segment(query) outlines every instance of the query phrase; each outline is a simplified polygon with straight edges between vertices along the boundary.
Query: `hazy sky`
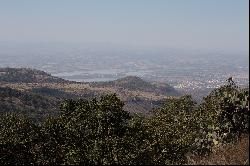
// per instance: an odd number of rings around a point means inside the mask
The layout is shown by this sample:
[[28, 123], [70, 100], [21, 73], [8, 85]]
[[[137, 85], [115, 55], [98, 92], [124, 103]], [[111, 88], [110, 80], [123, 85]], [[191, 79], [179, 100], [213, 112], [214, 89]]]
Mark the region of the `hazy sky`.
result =
[[29, 42], [37, 42], [42, 41], [55, 42], [102, 42], [117, 43], [127, 45], [173, 47], [177, 48], [239, 50], [248, 50], [249, 38], [249, 15], [248, 0], [0, 0], [0, 41]]

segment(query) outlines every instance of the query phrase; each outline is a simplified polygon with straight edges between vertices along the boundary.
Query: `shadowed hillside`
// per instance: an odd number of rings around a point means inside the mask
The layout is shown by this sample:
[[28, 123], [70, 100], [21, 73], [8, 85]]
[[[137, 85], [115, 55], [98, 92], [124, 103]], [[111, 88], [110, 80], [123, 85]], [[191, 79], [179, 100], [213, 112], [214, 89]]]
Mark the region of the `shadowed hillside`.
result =
[[60, 100], [56, 98], [43, 95], [37, 94], [30, 92], [24, 92], [13, 89], [6, 87], [7, 88], [0, 87], [0, 114], [13, 112], [14, 113], [22, 113], [32, 118], [33, 120], [38, 121], [42, 120], [44, 117], [48, 116], [52, 116], [58, 114], [58, 105], [60, 102]]
[[25, 83], [46, 83], [44, 82], [50, 83], [54, 83], [71, 82], [64, 80], [64, 79], [52, 76], [46, 72], [34, 69], [24, 68], [0, 68], [0, 82], [9, 82], [16, 83], [20, 82]]
[[153, 93], [171, 96], [176, 96], [179, 94], [174, 88], [167, 84], [152, 83], [144, 81], [144, 80], [138, 77], [134, 76], [128, 76], [123, 78], [115, 80], [115, 81], [102, 82], [92, 83], [93, 86], [101, 87], [99, 86], [112, 87], [117, 88], [121, 90], [125, 89], [135, 91], [151, 92]]

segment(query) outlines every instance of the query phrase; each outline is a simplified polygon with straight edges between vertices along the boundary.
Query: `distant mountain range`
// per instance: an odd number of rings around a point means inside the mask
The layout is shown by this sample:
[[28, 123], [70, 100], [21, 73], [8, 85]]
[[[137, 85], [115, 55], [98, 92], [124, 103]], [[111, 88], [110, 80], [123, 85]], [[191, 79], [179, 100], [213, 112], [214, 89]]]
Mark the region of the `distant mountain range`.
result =
[[98, 97], [104, 94], [111, 93], [116, 93], [124, 101], [125, 105], [124, 109], [132, 113], [139, 112], [139, 113], [148, 114], [151, 109], [159, 106], [168, 98], [177, 97], [181, 94], [168, 84], [147, 82], [138, 77], [132, 76], [125, 77], [117, 80], [105, 82], [89, 82], [91, 83], [69, 81], [61, 78], [55, 77], [45, 72], [39, 70], [26, 68], [0, 68], [0, 100], [1, 112], [25, 111], [32, 117], [39, 120], [45, 116], [58, 114], [58, 107], [61, 101], [65, 99], [89, 99], [94, 97]]

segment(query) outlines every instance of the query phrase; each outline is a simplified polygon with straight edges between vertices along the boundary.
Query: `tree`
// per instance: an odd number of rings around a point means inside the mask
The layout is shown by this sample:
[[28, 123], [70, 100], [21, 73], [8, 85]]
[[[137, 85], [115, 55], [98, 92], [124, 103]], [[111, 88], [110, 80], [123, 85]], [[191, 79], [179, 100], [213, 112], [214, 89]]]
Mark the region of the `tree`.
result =
[[150, 143], [150, 148], [152, 152], [153, 158], [153, 164], [181, 164], [185, 163], [185, 155], [190, 149], [195, 138], [195, 132], [197, 129], [197, 125], [193, 116], [194, 112], [195, 104], [190, 96], [184, 96], [178, 99], [168, 99], [162, 107], [158, 109], [153, 110], [153, 116], [147, 120], [147, 126], [148, 130], [151, 134]]
[[61, 106], [61, 109], [63, 113], [61, 117], [64, 124], [66, 128], [66, 132], [68, 133], [70, 138], [69, 150], [67, 156], [70, 164], [74, 163], [83, 164], [119, 164], [120, 158], [118, 147], [119, 142], [122, 138], [126, 130], [127, 121], [130, 119], [130, 115], [122, 109], [124, 104], [115, 94], [109, 94], [111, 95], [102, 96], [99, 100], [95, 98], [89, 101], [83, 100], [74, 101], [72, 100], [65, 101]]
[[30, 120], [20, 115], [12, 114], [5, 114], [0, 116], [0, 152], [1, 156], [0, 157], [0, 165], [13, 164], [18, 165], [31, 164], [35, 164], [34, 155], [31, 150], [32, 148], [37, 142], [38, 135], [37, 134], [37, 130], [36, 125], [32, 124]]
[[196, 138], [197, 149], [199, 149], [199, 153], [207, 153], [211, 151], [214, 146], [219, 146], [223, 144], [236, 141], [242, 133], [248, 133], [249, 125], [249, 91], [246, 89], [241, 89], [233, 82], [232, 78], [228, 78], [228, 84], [221, 87], [212, 91], [204, 100], [202, 104], [200, 105], [199, 109], [200, 117], [199, 115], [200, 132], [200, 136]]

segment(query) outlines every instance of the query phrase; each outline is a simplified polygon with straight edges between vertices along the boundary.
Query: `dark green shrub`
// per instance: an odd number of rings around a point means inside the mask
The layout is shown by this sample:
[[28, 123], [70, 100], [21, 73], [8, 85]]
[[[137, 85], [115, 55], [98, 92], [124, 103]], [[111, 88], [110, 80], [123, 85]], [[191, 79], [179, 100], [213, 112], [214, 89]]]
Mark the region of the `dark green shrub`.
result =
[[200, 116], [198, 120], [200, 125], [199, 136], [196, 140], [197, 150], [201, 153], [207, 153], [211, 151], [214, 146], [219, 146], [226, 143], [232, 142], [238, 139], [239, 136], [243, 133], [248, 133], [249, 125], [249, 94], [248, 90], [238, 88], [232, 80], [233, 79], [229, 79], [228, 84], [220, 88], [213, 91], [205, 98], [203, 103], [200, 106], [198, 111]]

